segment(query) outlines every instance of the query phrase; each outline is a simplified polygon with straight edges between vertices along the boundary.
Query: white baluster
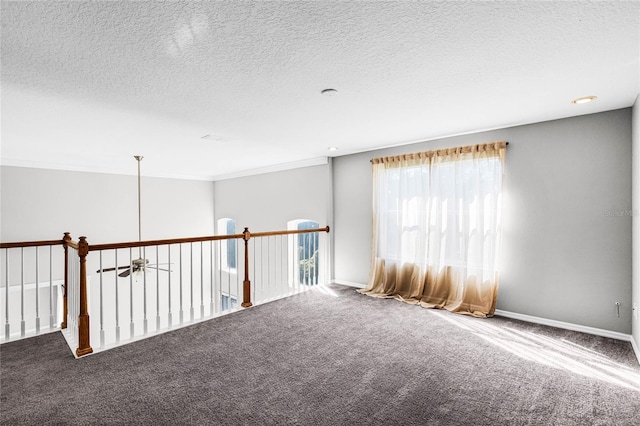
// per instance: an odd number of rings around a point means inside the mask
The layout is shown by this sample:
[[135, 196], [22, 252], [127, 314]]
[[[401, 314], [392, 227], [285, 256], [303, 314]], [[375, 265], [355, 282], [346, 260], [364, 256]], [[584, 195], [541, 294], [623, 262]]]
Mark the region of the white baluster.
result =
[[[103, 348], [105, 344], [104, 318], [103, 293], [103, 273], [99, 273], [99, 313], [100, 319], [99, 317], [100, 325], [100, 347]], [[103, 268], [102, 253], [102, 249], [99, 252], [99, 269], [101, 272]], [[117, 269], [116, 272], [117, 275]]]
[[39, 260], [38, 256], [39, 254], [37, 245], [35, 248], [35, 287], [36, 291], [35, 300], [36, 319], [35, 317], [36, 325], [36, 334], [39, 334], [40, 330], [39, 302]]
[[266, 238], [267, 242], [267, 284], [271, 291], [271, 292], [273, 296], [276, 292], [272, 289], [271, 276], [271, 272], [270, 274], [271, 269], [270, 265], [271, 251], [271, 237], [267, 236]]
[[214, 281], [215, 277], [214, 272], [214, 248], [213, 241], [209, 241], [211, 246], [209, 247], [210, 253], [210, 308], [209, 306], [210, 312], [210, 316], [213, 316], [215, 312], [214, 309], [215, 304], [214, 299]]
[[79, 340], [78, 334], [79, 334], [78, 324], [79, 308], [79, 263], [78, 252], [74, 251], [71, 261], [73, 266], [70, 268], [73, 272], [72, 289], [73, 287], [73, 305], [74, 313], [73, 317], [74, 329], [74, 336], [76, 344]]
[[49, 327], [52, 331], [54, 328], [54, 318], [53, 295], [52, 262], [52, 247], [50, 244], [49, 249], [49, 314], [50, 312], [49, 319]]
[[[118, 275], [118, 271], [116, 268], [115, 279], [114, 277], [115, 285], [115, 316], [116, 326], [115, 330], [116, 336], [116, 343], [120, 343], [120, 335], [119, 312], [119, 288]], [[114, 262], [117, 268], [118, 265], [118, 251], [116, 248], [114, 252], [115, 256]]]
[[183, 324], [184, 315], [183, 306], [183, 282], [182, 259], [182, 248], [183, 244], [180, 244], [179, 260], [180, 262], [179, 267], [180, 279], [179, 283], [180, 297], [179, 303], [180, 301], [179, 320], [180, 324]]
[[194, 297], [193, 286], [193, 243], [189, 243], [190, 253], [190, 321], [193, 322], [194, 318], [194, 300], [193, 295]]
[[[242, 267], [244, 266], [244, 256], [239, 256], [240, 250], [240, 246], [243, 246], [244, 240], [237, 240], [236, 238], [235, 248], [236, 283], [235, 297], [238, 305], [242, 300], [243, 291], [241, 285], [241, 281], [240, 277], [243, 276], [243, 271]], [[231, 307], [231, 298], [230, 300], [229, 307]]]
[[[159, 284], [160, 270], [161, 269], [156, 269], [156, 332], [160, 331], [160, 327], [161, 323], [160, 318], [160, 288]], [[155, 250], [156, 266], [159, 268], [159, 250], [158, 246], [155, 246]], [[170, 266], [166, 269], [170, 270]]]
[[189, 243], [189, 287], [190, 291], [189, 296], [189, 315], [190, 321], [193, 321], [193, 268], [192, 247], [192, 243]]
[[257, 300], [256, 295], [262, 294], [257, 290], [256, 275], [257, 277], [256, 264], [256, 238], [251, 238], [249, 241], [253, 248], [253, 266], [250, 271], [252, 284], [253, 298], [251, 299], [258, 302], [262, 300]]
[[[171, 286], [171, 277], [172, 273], [170, 272], [169, 271], [168, 278], [168, 328], [172, 328], [173, 323], [172, 318], [172, 309]], [[171, 269], [171, 247], [169, 244], [167, 247], [169, 268], [167, 269]]]
[[203, 244], [204, 243], [200, 242], [200, 318], [203, 319], [205, 315], [204, 314], [204, 265], [203, 248]]
[[[217, 284], [216, 307], [217, 305], [216, 312], [221, 314], [222, 310], [221, 302], [223, 281], [222, 272], [223, 267], [222, 262], [222, 240], [218, 240], [217, 244], [218, 252], [218, 267], [219, 279]], [[226, 246], [226, 241], [225, 244]]]
[[9, 277], [9, 249], [5, 249], [5, 340], [9, 341], [10, 337], [10, 332], [9, 311], [9, 284], [10, 286]]
[[21, 247], [21, 337], [25, 337], [25, 325], [26, 325], [24, 317], [24, 248]]
[[142, 257], [145, 263], [141, 267], [140, 271], [142, 272], [143, 280], [143, 335], [148, 335], [147, 305], [147, 278], [146, 261], [146, 247], [142, 247]]
[[288, 269], [286, 261], [287, 259], [287, 253], [286, 240], [285, 235], [281, 235], [280, 240], [281, 247], [280, 248], [280, 255], [279, 262], [281, 274], [280, 278], [282, 287], [288, 295], [290, 291], [288, 284], [288, 278], [286, 275]]

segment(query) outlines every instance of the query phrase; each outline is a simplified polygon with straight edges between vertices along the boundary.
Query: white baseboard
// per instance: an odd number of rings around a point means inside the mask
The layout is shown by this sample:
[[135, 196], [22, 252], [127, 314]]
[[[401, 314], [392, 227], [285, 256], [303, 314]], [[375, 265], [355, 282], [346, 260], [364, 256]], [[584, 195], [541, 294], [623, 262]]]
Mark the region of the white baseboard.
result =
[[366, 288], [367, 284], [352, 282], [344, 280], [339, 279], [335, 279], [330, 281], [330, 283], [332, 283], [344, 285], [356, 288], [362, 288], [362, 289]]
[[632, 336], [628, 334], [581, 325], [554, 320], [506, 311], [495, 309], [495, 315], [549, 326], [601, 336], [631, 342], [632, 340]]
[[639, 364], [640, 364], [640, 347], [632, 335], [630, 340], [634, 351]]

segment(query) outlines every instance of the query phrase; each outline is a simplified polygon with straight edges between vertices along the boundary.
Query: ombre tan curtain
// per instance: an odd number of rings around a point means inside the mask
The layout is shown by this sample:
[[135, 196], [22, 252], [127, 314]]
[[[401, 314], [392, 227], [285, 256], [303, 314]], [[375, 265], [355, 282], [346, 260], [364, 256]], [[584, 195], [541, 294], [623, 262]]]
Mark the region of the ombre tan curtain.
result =
[[494, 315], [498, 289], [498, 257], [500, 252], [502, 184], [507, 142], [493, 142], [485, 144], [469, 146], [391, 157], [373, 159], [373, 249], [369, 283], [361, 293], [376, 297], [395, 298], [408, 303], [482, 317]]

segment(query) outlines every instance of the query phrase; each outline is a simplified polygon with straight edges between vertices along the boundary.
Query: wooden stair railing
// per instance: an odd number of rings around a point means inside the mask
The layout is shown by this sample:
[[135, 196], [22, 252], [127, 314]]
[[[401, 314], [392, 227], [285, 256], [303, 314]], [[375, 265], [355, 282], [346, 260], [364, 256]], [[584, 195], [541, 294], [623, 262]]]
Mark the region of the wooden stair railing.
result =
[[[59, 328], [63, 329], [67, 328], [67, 293], [68, 277], [67, 264], [68, 266], [67, 257], [67, 246], [74, 244], [68, 232], [65, 232], [63, 238], [58, 240], [48, 240], [30, 241], [16, 242], [0, 243], [0, 249], [24, 248], [31, 247], [55, 246], [59, 245], [63, 246], [65, 255], [65, 263], [63, 287], [64, 291], [63, 296], [63, 318]], [[7, 295], [7, 304], [8, 302], [8, 294], [9, 288], [8, 275], [5, 289]], [[9, 329], [8, 331], [9, 324], [7, 323], [5, 327], [5, 335], [9, 336]]]
[[86, 260], [89, 250], [89, 246], [85, 236], [81, 236], [78, 245], [78, 253], [80, 265], [79, 288], [79, 293], [80, 301], [78, 323], [78, 347], [75, 354], [79, 357], [86, 355], [93, 352], [93, 350], [90, 345], [90, 325], [88, 309], [86, 264]]
[[251, 237], [249, 230], [245, 226], [243, 234], [244, 245], [245, 263], [244, 273], [243, 290], [243, 301], [240, 305], [245, 308], [252, 306], [251, 297], [251, 283], [249, 279], [249, 254], [248, 243]]
[[0, 248], [5, 248], [63, 244], [65, 260], [64, 273], [63, 318], [61, 328], [67, 328], [69, 272], [69, 248], [77, 250], [79, 261], [79, 299], [78, 334], [78, 346], [75, 354], [80, 357], [93, 352], [90, 342], [90, 318], [88, 310], [87, 289], [87, 279], [86, 260], [90, 252], [95, 251], [176, 244], [235, 239], [240, 239], [244, 240], [245, 256], [245, 263], [243, 287], [243, 299], [241, 306], [245, 308], [252, 306], [251, 293], [251, 282], [249, 278], [249, 254], [248, 243], [251, 238], [281, 235], [299, 234], [325, 232], [329, 233], [331, 229], [327, 226], [322, 228], [299, 230], [288, 230], [252, 233], [247, 228], [240, 234], [171, 239], [152, 240], [90, 245], [85, 236], [81, 236], [77, 243], [73, 241], [69, 233], [65, 232], [62, 240], [28, 242], [18, 243], [0, 243]]
[[93, 352], [90, 342], [90, 320], [88, 310], [86, 261], [86, 257], [88, 253], [88, 244], [85, 236], [81, 236], [78, 243], [73, 241], [69, 232], [64, 232], [63, 242], [65, 254], [64, 279], [63, 308], [63, 322], [60, 328], [67, 329], [68, 305], [69, 271], [69, 248], [76, 250], [78, 254], [80, 270], [79, 279], [79, 301], [78, 330], [78, 346], [75, 351], [77, 358]]

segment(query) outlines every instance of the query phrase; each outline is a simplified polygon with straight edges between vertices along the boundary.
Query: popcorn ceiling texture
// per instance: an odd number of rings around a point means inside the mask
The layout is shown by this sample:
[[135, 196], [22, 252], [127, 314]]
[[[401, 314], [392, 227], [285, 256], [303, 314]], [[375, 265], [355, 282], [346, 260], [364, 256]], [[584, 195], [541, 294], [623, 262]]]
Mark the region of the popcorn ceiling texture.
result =
[[[114, 171], [132, 169], [130, 156], [140, 152], [150, 159], [145, 172], [158, 174], [170, 170], [176, 175], [209, 178], [241, 170], [326, 156], [328, 145], [341, 147], [337, 155], [450, 135], [631, 106], [639, 92], [640, 2], [163, 2], [147, 1], [71, 2], [2, 2], [2, 164]], [[578, 108], [568, 103], [572, 98], [597, 94], [598, 102]], [[334, 97], [321, 97], [320, 91], [329, 87], [339, 90]], [[222, 135], [222, 142], [202, 141], [204, 134]]]

